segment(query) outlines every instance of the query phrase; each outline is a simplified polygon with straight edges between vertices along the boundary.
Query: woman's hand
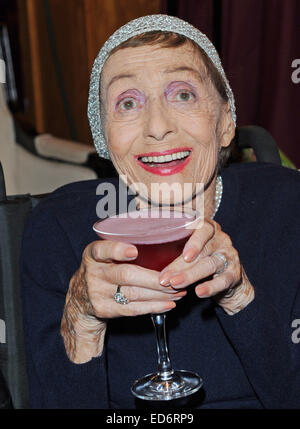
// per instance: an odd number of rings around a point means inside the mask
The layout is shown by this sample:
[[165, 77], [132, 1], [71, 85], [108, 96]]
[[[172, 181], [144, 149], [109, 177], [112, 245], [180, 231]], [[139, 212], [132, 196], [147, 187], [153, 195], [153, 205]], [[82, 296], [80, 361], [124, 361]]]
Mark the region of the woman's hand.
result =
[[[249, 281], [245, 272], [240, 262], [238, 252], [233, 246], [230, 237], [222, 231], [220, 225], [216, 222], [212, 220], [205, 220], [202, 227], [195, 230], [185, 246], [182, 255], [166, 267], [162, 272], [160, 276], [160, 283], [167, 286], [171, 286], [176, 290], [182, 290], [192, 283], [199, 282], [195, 289], [197, 296], [201, 298], [213, 297], [216, 301], [228, 314], [232, 315], [238, 312], [247, 306], [254, 298], [254, 289]], [[228, 265], [226, 269], [222, 255], [225, 257]]]
[[[92, 358], [101, 354], [103, 347], [107, 319], [125, 316], [134, 316], [152, 313], [159, 313], [168, 311], [176, 306], [175, 301], [186, 295], [186, 291], [177, 291], [173, 288], [160, 285], [159, 280], [159, 272], [140, 267], [136, 265], [127, 263], [134, 260], [137, 255], [137, 249], [133, 245], [105, 240], [92, 242], [84, 250], [80, 268], [72, 277], [66, 299], [61, 326], [61, 333], [63, 337], [67, 354], [72, 361], [78, 363], [86, 362]], [[123, 305], [113, 300], [118, 286], [121, 286], [121, 291], [128, 300], [128, 304]]]

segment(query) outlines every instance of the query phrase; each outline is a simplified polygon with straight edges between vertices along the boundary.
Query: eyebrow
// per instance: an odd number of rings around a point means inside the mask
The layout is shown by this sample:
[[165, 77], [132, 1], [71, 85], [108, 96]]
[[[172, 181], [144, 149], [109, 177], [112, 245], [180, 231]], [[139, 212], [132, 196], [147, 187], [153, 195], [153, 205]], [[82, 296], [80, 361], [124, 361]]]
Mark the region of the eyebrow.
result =
[[115, 76], [110, 80], [110, 81], [107, 86], [107, 91], [111, 85], [116, 81], [120, 79], [128, 78], [132, 78], [136, 76], [133, 74], [119, 74]]
[[[173, 73], [182, 71], [186, 71], [191, 72], [196, 75], [201, 80], [199, 81], [204, 82], [206, 79], [206, 74], [202, 73], [198, 70], [191, 67], [185, 66], [179, 66], [181, 67], [177, 67], [170, 69], [165, 70], [164, 73], [168, 73], [166, 74]], [[111, 85], [118, 80], [126, 78], [133, 78], [137, 76], [134, 74], [118, 74], [111, 79], [107, 86], [107, 91]]]
[[165, 70], [164, 73], [173, 73], [182, 71], [186, 71], [190, 72], [194, 74], [199, 78], [201, 82], [204, 82], [206, 80], [207, 76], [207, 74], [200, 71], [191, 67], [185, 66], [179, 66], [181, 67], [177, 67]]

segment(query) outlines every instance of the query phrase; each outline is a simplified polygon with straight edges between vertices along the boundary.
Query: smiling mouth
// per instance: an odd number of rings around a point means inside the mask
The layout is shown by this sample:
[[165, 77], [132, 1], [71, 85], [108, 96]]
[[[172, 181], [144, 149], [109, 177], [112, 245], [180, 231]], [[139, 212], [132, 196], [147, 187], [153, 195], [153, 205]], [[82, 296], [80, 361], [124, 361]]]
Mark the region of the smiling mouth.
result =
[[170, 167], [179, 165], [190, 156], [191, 152], [191, 150], [183, 150], [185, 151], [181, 151], [170, 153], [165, 155], [149, 156], [142, 156], [137, 158], [138, 160], [146, 166], [152, 168], [158, 167], [160, 168], [166, 166], [166, 167]]
[[184, 148], [173, 149], [162, 152], [154, 152], [140, 155], [136, 155], [135, 158], [139, 165], [146, 171], [156, 175], [163, 176], [167, 176], [179, 173], [182, 171], [189, 162], [191, 158], [192, 149], [186, 147], [182, 147]]

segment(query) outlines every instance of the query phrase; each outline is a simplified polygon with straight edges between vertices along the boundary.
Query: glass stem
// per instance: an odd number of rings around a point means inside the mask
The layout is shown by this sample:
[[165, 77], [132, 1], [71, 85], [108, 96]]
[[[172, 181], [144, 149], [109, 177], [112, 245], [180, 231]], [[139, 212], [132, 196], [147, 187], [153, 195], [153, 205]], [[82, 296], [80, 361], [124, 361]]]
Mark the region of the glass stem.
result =
[[162, 314], [151, 314], [152, 321], [154, 325], [156, 333], [157, 344], [158, 362], [158, 373], [160, 377], [164, 380], [169, 380], [174, 372], [169, 358], [166, 336], [165, 322], [166, 314], [162, 313]]

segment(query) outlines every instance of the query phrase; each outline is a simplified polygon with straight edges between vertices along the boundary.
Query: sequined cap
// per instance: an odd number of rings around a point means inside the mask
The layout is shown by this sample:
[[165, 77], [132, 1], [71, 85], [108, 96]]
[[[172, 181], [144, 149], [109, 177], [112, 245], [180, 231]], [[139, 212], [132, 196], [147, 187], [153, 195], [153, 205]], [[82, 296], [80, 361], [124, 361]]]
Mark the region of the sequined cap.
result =
[[141, 17], [129, 22], [114, 32], [108, 39], [100, 50], [94, 62], [90, 79], [90, 85], [88, 103], [88, 117], [95, 146], [98, 153], [103, 158], [110, 159], [109, 153], [103, 132], [101, 122], [99, 94], [100, 76], [103, 66], [111, 51], [123, 42], [134, 36], [147, 32], [154, 31], [172, 32], [183, 35], [192, 40], [202, 48], [208, 56], [222, 77], [226, 87], [226, 91], [229, 101], [234, 124], [236, 124], [236, 117], [234, 96], [224, 71], [218, 54], [215, 48], [206, 35], [201, 32], [190, 24], [176, 17], [165, 15], [158, 14]]

